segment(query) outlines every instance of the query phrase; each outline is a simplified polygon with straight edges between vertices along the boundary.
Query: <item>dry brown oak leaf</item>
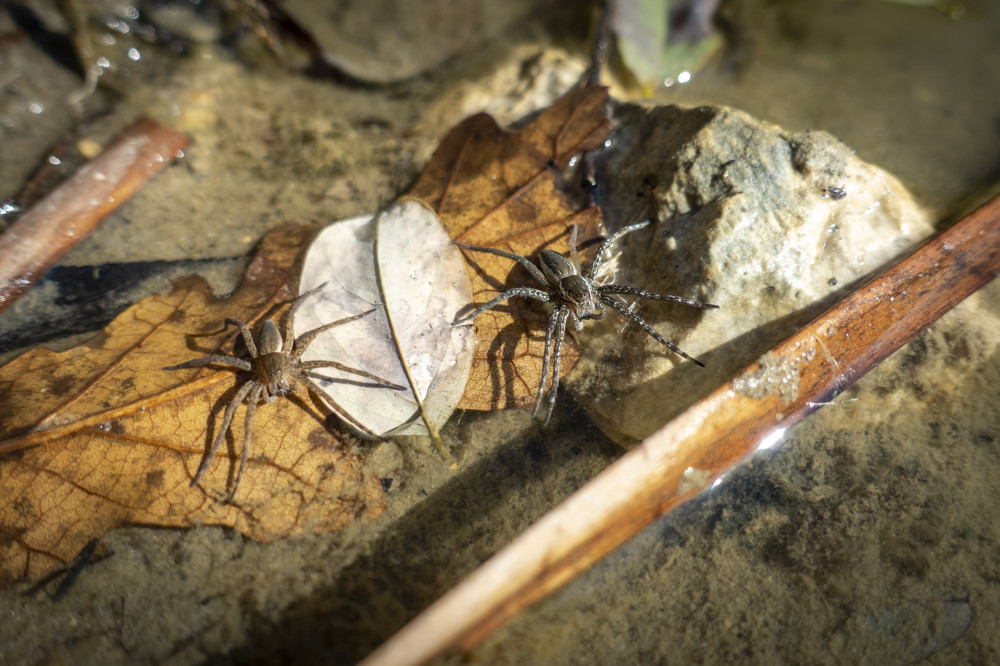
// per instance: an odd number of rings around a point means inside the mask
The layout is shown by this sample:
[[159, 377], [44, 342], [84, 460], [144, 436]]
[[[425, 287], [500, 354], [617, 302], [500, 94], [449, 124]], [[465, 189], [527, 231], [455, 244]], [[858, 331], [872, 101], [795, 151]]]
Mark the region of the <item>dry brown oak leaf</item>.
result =
[[[487, 114], [474, 115], [453, 128], [443, 140], [408, 196], [421, 200], [436, 212], [452, 239], [471, 245], [497, 248], [536, 260], [542, 248], [567, 253], [570, 226], [577, 224], [580, 243], [601, 235], [601, 215], [598, 207], [577, 210], [557, 185], [562, 171], [583, 152], [602, 148], [611, 126], [605, 111], [606, 89], [592, 85], [569, 92], [518, 133], [507, 133]], [[534, 405], [541, 376], [547, 315], [523, 298], [514, 298], [498, 309], [484, 312], [475, 319], [477, 345], [470, 378], [458, 408], [488, 410]], [[523, 268], [511, 260], [480, 252], [467, 252], [475, 306], [481, 305], [508, 288], [525, 285], [538, 287]], [[569, 372], [579, 359], [579, 349], [569, 335], [562, 351], [562, 376]]]
[[219, 426], [222, 411], [237, 387], [237, 372], [210, 367], [170, 372], [161, 368], [212, 353], [232, 353], [236, 330], [222, 331], [226, 317], [252, 322], [275, 313], [275, 307], [295, 295], [287, 286], [298, 253], [315, 229], [285, 226], [268, 234], [249, 264], [242, 284], [231, 297], [216, 301], [201, 278], [187, 278], [176, 283], [169, 295], [146, 298], [121, 314], [89, 343], [60, 353], [36, 347], [0, 369], [0, 583], [35, 578], [74, 559], [88, 541], [115, 527], [130, 524], [182, 527], [197, 525], [227, 525], [260, 542], [290, 535], [331, 531], [380, 513], [385, 503], [381, 485], [355, 454], [349, 453], [337, 426], [326, 427], [327, 410], [300, 396], [260, 404], [254, 419], [248, 464], [234, 502], [224, 504], [242, 445], [244, 405], [237, 413], [227, 440], [196, 488], [188, 487]]

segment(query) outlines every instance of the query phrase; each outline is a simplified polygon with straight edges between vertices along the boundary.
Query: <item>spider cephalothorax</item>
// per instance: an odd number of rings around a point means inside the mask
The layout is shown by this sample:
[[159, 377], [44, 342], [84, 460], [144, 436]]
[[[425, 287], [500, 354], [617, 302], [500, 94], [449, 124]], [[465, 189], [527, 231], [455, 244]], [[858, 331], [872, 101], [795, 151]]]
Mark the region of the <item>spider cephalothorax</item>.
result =
[[296, 299], [285, 315], [284, 336], [272, 319], [263, 320], [256, 341], [245, 322], [227, 318], [224, 324], [238, 326], [251, 358], [247, 359], [226, 355], [207, 356], [164, 368], [171, 370], [215, 364], [235, 367], [250, 374], [227, 406], [221, 425], [210, 450], [203, 460], [190, 485], [194, 487], [207, 469], [224, 439], [236, 410], [248, 395], [243, 445], [240, 464], [229, 500], [234, 497], [247, 461], [254, 413], [261, 396], [268, 403], [293, 390], [300, 381], [312, 395], [326, 403], [337, 416], [362, 432], [374, 438], [378, 437], [337, 404], [327, 393], [314, 382], [313, 378], [330, 379], [313, 371], [319, 368], [332, 368], [371, 379], [381, 386], [398, 390], [405, 388], [362, 370], [351, 368], [334, 361], [301, 361], [301, 356], [317, 335], [333, 327], [348, 323], [371, 313], [372, 311], [338, 320], [306, 332], [296, 339], [293, 330], [294, 314], [304, 299], [319, 292], [325, 285], [321, 285]]
[[549, 371], [550, 356], [553, 361], [549, 406], [544, 423], [548, 423], [553, 412], [558, 390], [562, 346], [568, 321], [572, 321], [575, 331], [582, 331], [584, 319], [600, 320], [606, 316], [606, 304], [636, 323], [655, 339], [680, 356], [702, 366], [701, 362], [689, 355], [667, 340], [620, 300], [615, 296], [624, 294], [643, 298], [676, 302], [702, 309], [719, 307], [679, 296], [651, 293], [635, 287], [597, 283], [597, 276], [607, 251], [616, 240], [627, 234], [648, 227], [650, 220], [621, 229], [606, 240], [599, 248], [588, 276], [582, 274], [576, 249], [576, 225], [572, 227], [569, 248], [570, 257], [548, 249], [540, 251], [537, 266], [525, 257], [494, 248], [480, 247], [457, 243], [461, 247], [467, 250], [490, 253], [517, 261], [526, 269], [543, 288], [519, 287], [508, 289], [455, 323], [465, 322], [513, 297], [524, 297], [554, 304], [546, 330], [541, 382], [538, 388], [532, 418], [536, 416], [542, 404]]

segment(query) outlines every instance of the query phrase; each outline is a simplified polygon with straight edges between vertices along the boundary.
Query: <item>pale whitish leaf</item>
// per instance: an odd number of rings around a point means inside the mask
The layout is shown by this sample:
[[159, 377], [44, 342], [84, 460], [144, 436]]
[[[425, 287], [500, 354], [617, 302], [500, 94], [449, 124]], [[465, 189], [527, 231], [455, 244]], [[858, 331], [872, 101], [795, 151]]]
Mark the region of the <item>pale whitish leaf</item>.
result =
[[336, 381], [320, 383], [341, 408], [374, 432], [384, 435], [432, 434], [446, 421], [463, 395], [471, 366], [475, 339], [472, 326], [451, 327], [459, 312], [472, 302], [469, 280], [460, 250], [454, 246], [434, 212], [416, 200], [404, 199], [374, 218], [360, 217], [335, 222], [324, 229], [309, 247], [303, 265], [300, 294], [326, 283], [320, 294], [307, 300], [296, 314], [295, 331], [304, 332], [333, 321], [374, 309], [373, 314], [324, 332], [310, 346], [303, 358], [334, 361], [363, 370], [400, 385], [416, 388], [419, 401], [412, 390], [399, 391], [376, 387], [372, 381], [329, 368], [318, 371]]

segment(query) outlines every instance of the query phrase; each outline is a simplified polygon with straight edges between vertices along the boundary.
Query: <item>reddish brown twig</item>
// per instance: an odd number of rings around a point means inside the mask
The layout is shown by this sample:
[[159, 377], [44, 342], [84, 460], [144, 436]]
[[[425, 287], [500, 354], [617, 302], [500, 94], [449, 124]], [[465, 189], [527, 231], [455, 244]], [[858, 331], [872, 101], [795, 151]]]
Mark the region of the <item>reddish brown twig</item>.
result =
[[[471, 649], [511, 617], [574, 577], [658, 517], [698, 493], [758, 448], [764, 438], [777, 435], [833, 397], [954, 306], [1000, 273], [1000, 196], [927, 243], [897, 265], [867, 283], [700, 402], [648, 438], [539, 521], [370, 655], [363, 664], [421, 664], [447, 651]], [[768, 373], [797, 382], [797, 390], [766, 390]]]
[[94, 229], [105, 218], [161, 171], [187, 147], [189, 141], [186, 136], [148, 119], [142, 119], [131, 127], [99, 156], [85, 166], [29, 210], [0, 236], [0, 311], [4, 310], [36, 281], [53, 264]]

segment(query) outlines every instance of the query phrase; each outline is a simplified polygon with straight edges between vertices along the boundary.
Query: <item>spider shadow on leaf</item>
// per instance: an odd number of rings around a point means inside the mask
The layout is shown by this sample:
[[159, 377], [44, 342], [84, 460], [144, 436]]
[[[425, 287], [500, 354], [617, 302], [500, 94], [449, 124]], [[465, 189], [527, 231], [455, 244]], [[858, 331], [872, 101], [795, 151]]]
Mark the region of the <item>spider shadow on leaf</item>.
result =
[[[496, 335], [491, 342], [488, 357], [492, 359], [499, 359], [501, 363], [493, 363], [489, 364], [490, 372], [490, 389], [493, 397], [491, 403], [492, 409], [497, 409], [501, 404], [510, 405], [517, 404], [514, 387], [516, 382], [524, 383], [527, 388], [529, 384], [520, 378], [515, 362], [517, 348], [523, 336], [527, 336], [529, 343], [533, 339], [538, 339], [539, 335], [533, 335], [533, 328], [515, 318]], [[539, 317], [536, 321], [545, 322], [545, 317]], [[522, 310], [512, 308], [511, 313]], [[501, 390], [504, 394], [501, 401]]]
[[[196, 333], [184, 333], [186, 349], [208, 355], [228, 355], [247, 360], [251, 360], [251, 355], [239, 328], [223, 322], [222, 327], [216, 327]], [[281, 317], [281, 309], [293, 303], [298, 299], [292, 298], [284, 298], [270, 303], [265, 310], [258, 315], [252, 317], [245, 323], [252, 328], [256, 327], [265, 320]], [[221, 337], [221, 341], [213, 347], [199, 343], [203, 339]], [[174, 314], [177, 319], [183, 320], [186, 313], [182, 310]], [[225, 354], [222, 350], [231, 345], [230, 354]], [[283, 289], [278, 291], [276, 295], [283, 293]]]

